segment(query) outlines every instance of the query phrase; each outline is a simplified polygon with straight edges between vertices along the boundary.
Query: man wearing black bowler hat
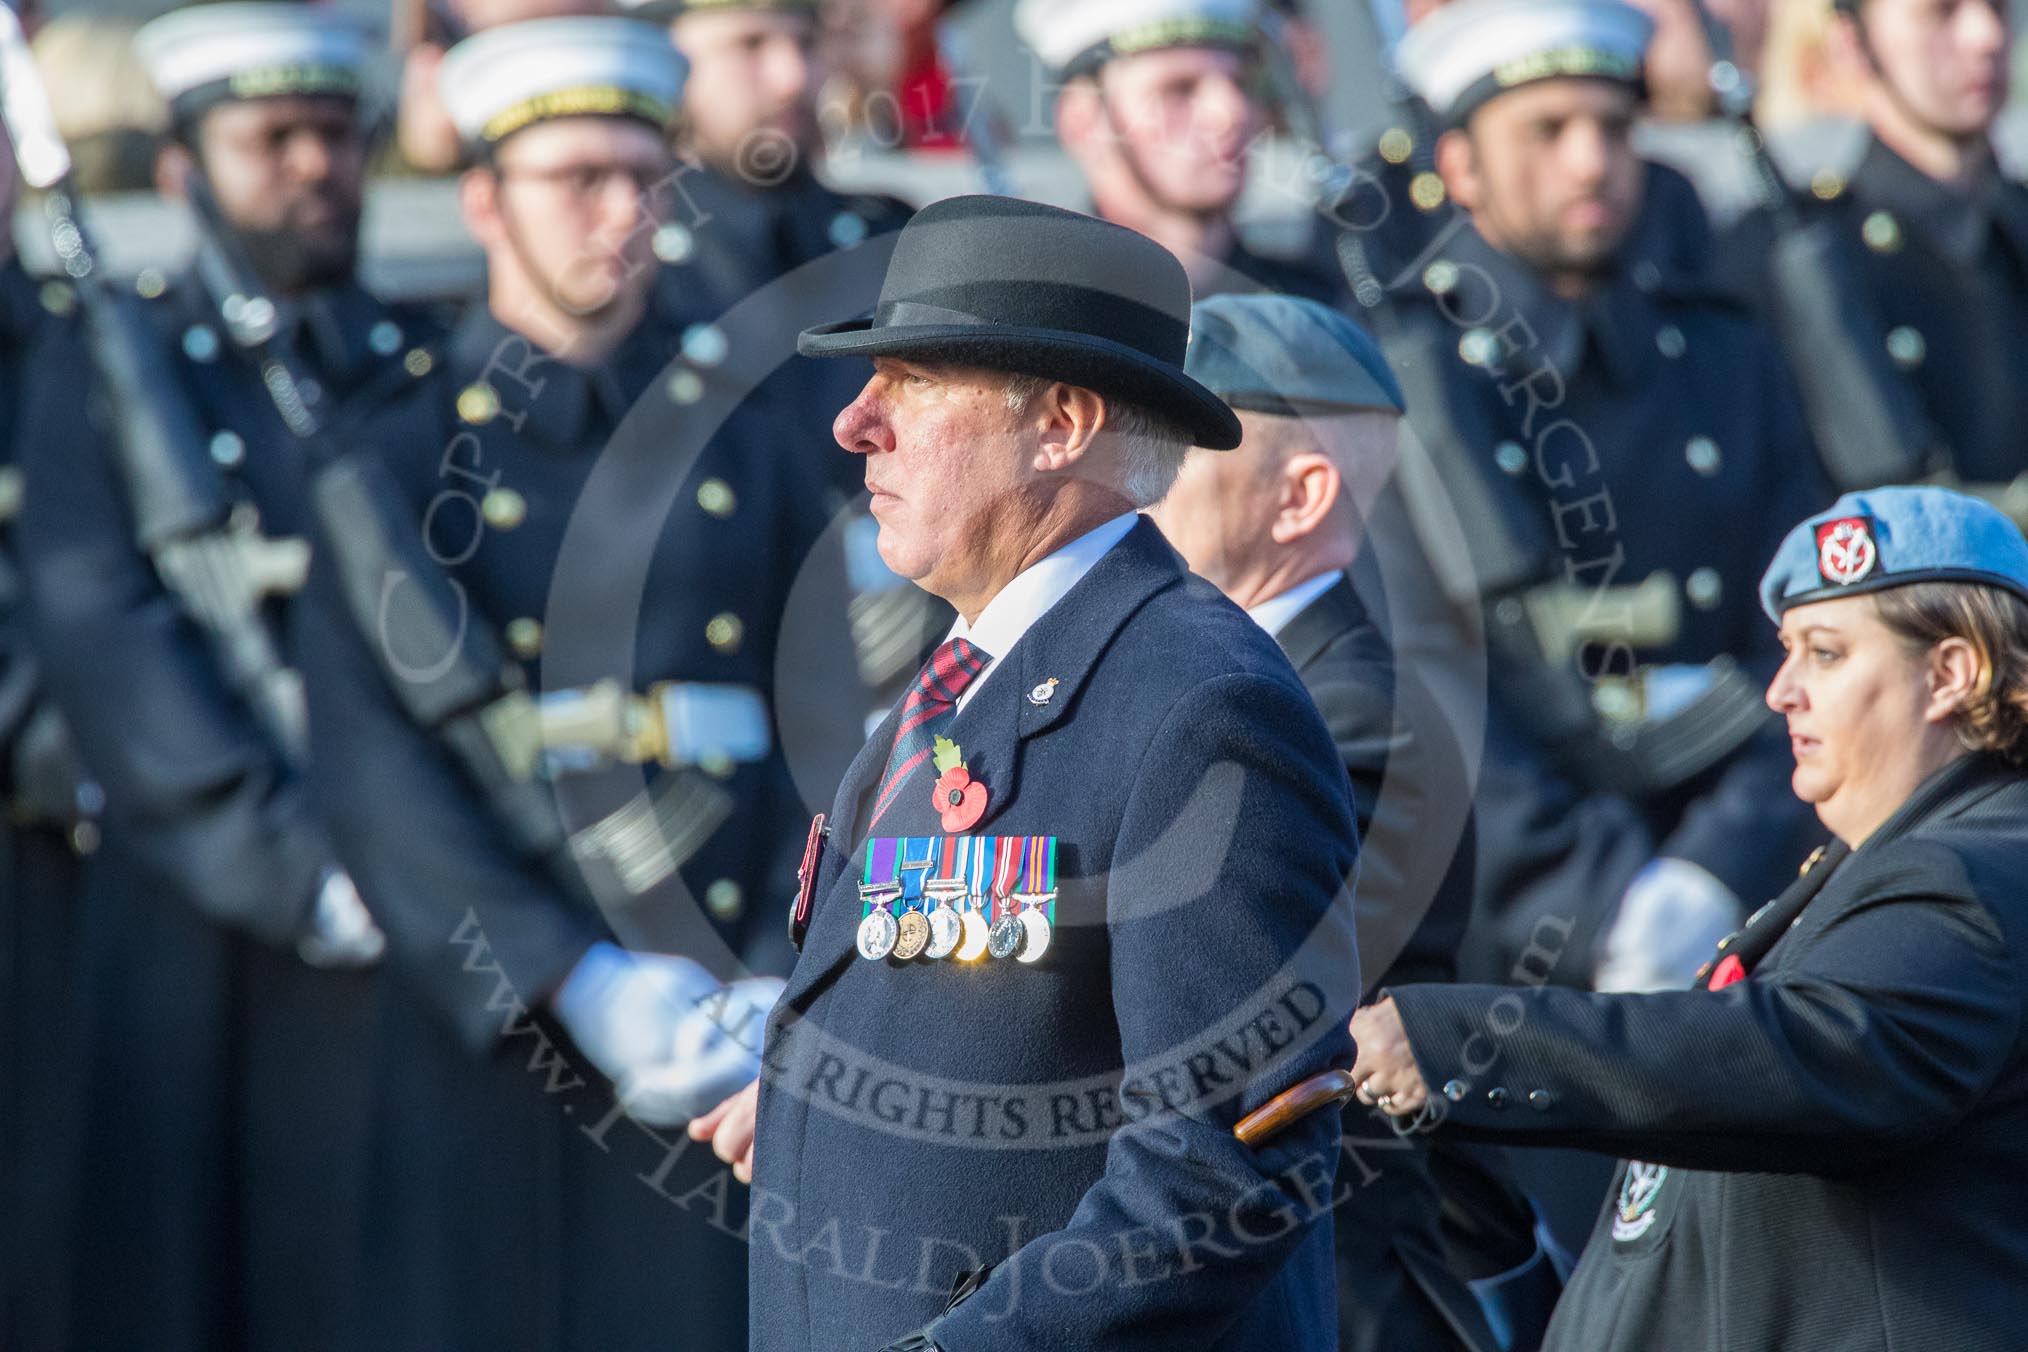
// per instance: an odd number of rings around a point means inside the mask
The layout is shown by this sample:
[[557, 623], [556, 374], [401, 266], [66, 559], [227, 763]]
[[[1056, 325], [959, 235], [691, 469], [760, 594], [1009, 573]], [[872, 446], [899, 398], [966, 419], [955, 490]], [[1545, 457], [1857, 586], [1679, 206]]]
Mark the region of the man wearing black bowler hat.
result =
[[1313, 1118], [1258, 1149], [1237, 1142], [1233, 1124], [1277, 1093], [1345, 1058], [1344, 1012], [1359, 986], [1347, 886], [1357, 857], [1348, 789], [1328, 732], [1272, 638], [1184, 565], [1139, 509], [1165, 493], [1189, 445], [1229, 450], [1240, 436], [1232, 411], [1182, 370], [1191, 294], [1177, 259], [1134, 231], [1034, 203], [955, 198], [923, 210], [901, 234], [874, 317], [805, 332], [805, 353], [872, 357], [876, 374], [833, 426], [839, 444], [864, 458], [883, 559], [960, 612], [950, 635], [852, 766], [814, 840], [805, 889], [790, 920], [802, 955], [767, 1030], [762, 1082], [692, 1125], [754, 1182], [750, 1233], [753, 1348], [1331, 1348], [1335, 1342], [1331, 1230], [1337, 1123]]

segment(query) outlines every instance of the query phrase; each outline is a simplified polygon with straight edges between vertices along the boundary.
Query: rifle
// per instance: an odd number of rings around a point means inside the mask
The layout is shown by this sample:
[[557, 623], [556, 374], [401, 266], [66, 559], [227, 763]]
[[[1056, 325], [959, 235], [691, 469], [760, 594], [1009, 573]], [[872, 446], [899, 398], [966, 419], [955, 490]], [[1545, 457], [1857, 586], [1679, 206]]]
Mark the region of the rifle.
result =
[[25, 182], [44, 192], [42, 207], [58, 260], [79, 295], [87, 345], [113, 404], [115, 465], [134, 519], [136, 539], [165, 585], [209, 642], [224, 677], [283, 755], [300, 765], [307, 743], [301, 680], [283, 661], [262, 611], [267, 599], [296, 591], [307, 576], [308, 548], [302, 541], [265, 538], [250, 504], [236, 502], [222, 473], [210, 458], [203, 426], [134, 296], [108, 278], [78, 212], [69, 153], [55, 127], [48, 98], [14, 11], [0, 5], [0, 110]]
[[1790, 192], [1753, 117], [1754, 85], [1733, 59], [1730, 34], [1702, 0], [1692, 0], [1713, 59], [1708, 78], [1720, 116], [1733, 124], [1735, 145], [1747, 169], [1757, 202], [1771, 215], [1775, 233], [1769, 256], [1768, 315], [1784, 352], [1809, 358], [1789, 362], [1820, 456], [1840, 490], [1915, 480], [1941, 463], [1945, 451], [1912, 386], [1894, 364], [1885, 342], [1885, 326], [1869, 293], [1850, 242], [1833, 219], [1804, 216]]

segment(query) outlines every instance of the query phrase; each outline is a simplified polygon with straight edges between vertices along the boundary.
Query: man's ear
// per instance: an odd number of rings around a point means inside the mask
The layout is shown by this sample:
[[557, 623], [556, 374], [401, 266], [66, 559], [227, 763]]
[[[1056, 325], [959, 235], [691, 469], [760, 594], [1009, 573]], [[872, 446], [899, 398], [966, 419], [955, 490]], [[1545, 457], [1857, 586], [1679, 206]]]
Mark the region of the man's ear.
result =
[[1058, 96], [1055, 112], [1055, 124], [1059, 140], [1072, 159], [1082, 167], [1098, 156], [1111, 132], [1110, 120], [1106, 116], [1103, 99], [1096, 82], [1089, 78], [1077, 78], [1065, 85]]
[[465, 170], [458, 180], [459, 204], [468, 231], [481, 247], [491, 247], [502, 234], [499, 199], [500, 183], [496, 174], [488, 168], [477, 167]]
[[1476, 210], [1483, 201], [1476, 147], [1467, 131], [1454, 129], [1443, 132], [1436, 141], [1434, 164], [1448, 194], [1464, 210]]
[[1312, 449], [1291, 454], [1284, 462], [1278, 475], [1281, 485], [1281, 500], [1270, 528], [1270, 536], [1277, 545], [1288, 545], [1312, 533], [1324, 524], [1339, 501], [1343, 488], [1343, 480], [1336, 463], [1323, 452]]
[[179, 140], [167, 140], [160, 146], [155, 157], [153, 169], [154, 183], [159, 194], [170, 200], [181, 201], [186, 199], [186, 180], [196, 167], [196, 161], [188, 147]]
[[1089, 451], [1095, 437], [1108, 419], [1110, 411], [1104, 398], [1091, 390], [1056, 381], [1044, 389], [1030, 404], [1029, 415], [1042, 422], [1041, 437], [1032, 463], [1038, 473], [1062, 473], [1081, 461]]

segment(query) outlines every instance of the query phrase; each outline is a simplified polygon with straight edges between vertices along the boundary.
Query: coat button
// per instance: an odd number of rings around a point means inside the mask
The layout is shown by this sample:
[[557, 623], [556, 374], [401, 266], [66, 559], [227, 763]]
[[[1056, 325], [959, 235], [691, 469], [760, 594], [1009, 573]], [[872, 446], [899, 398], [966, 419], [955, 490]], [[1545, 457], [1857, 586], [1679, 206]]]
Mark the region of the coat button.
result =
[[1911, 370], [1921, 365], [1926, 358], [1926, 341], [1921, 332], [1911, 326], [1897, 326], [1889, 331], [1886, 337], [1886, 346], [1890, 356], [1897, 366], [1905, 370]]
[[1690, 438], [1685, 445], [1685, 462], [1698, 474], [1707, 477], [1715, 476], [1722, 466], [1722, 457], [1715, 441], [1708, 436], [1698, 435]]
[[1902, 231], [1898, 221], [1889, 211], [1877, 210], [1866, 216], [1861, 228], [1862, 237], [1867, 246], [1875, 252], [1884, 254], [1897, 251], [1902, 245]]
[[182, 350], [188, 359], [201, 364], [213, 362], [217, 357], [220, 345], [217, 333], [206, 325], [193, 325], [184, 331], [181, 341]]
[[1468, 1092], [1468, 1088], [1464, 1081], [1457, 1079], [1452, 1079], [1443, 1085], [1442, 1092], [1445, 1098], [1452, 1102], [1461, 1102]]
[[368, 346], [377, 355], [385, 357], [393, 355], [402, 345], [405, 337], [400, 326], [391, 320], [381, 320], [372, 325], [368, 334]]
[[723, 922], [737, 919], [743, 911], [744, 901], [743, 890], [737, 882], [731, 879], [721, 878], [711, 883], [706, 889], [705, 902], [712, 915]]
[[697, 489], [697, 501], [700, 508], [712, 517], [722, 520], [730, 518], [736, 511], [737, 499], [733, 488], [723, 479], [712, 477], [705, 480]]
[[214, 462], [222, 467], [232, 469], [244, 462], [246, 448], [243, 439], [232, 431], [224, 430], [215, 434], [209, 441], [209, 453]]
[[652, 241], [652, 248], [657, 258], [667, 264], [680, 264], [688, 260], [694, 251], [695, 241], [691, 231], [681, 223], [672, 222], [663, 225], [655, 231]]
[[151, 300], [159, 298], [166, 290], [166, 278], [162, 271], [152, 267], [142, 269], [136, 274], [134, 285], [136, 294], [142, 298]]
[[1467, 331], [1459, 340], [1458, 351], [1460, 358], [1470, 365], [1485, 368], [1491, 368], [1498, 357], [1499, 341], [1491, 330], [1484, 328], [1474, 328]]
[[1405, 163], [1413, 152], [1414, 146], [1413, 136], [1405, 129], [1400, 127], [1391, 127], [1381, 134], [1376, 144], [1377, 151], [1387, 163], [1398, 165]]
[[37, 294], [44, 309], [52, 315], [60, 317], [70, 314], [76, 304], [76, 293], [68, 283], [53, 280], [44, 283]]
[[419, 347], [410, 350], [403, 358], [403, 365], [408, 374], [414, 377], [420, 377], [428, 374], [434, 368], [434, 358], [428, 350]]
[[1510, 1097], [1508, 1089], [1496, 1086], [1488, 1090], [1486, 1095], [1487, 1105], [1494, 1110], [1503, 1110], [1507, 1105]]
[[704, 381], [696, 371], [687, 367], [672, 374], [667, 384], [667, 394], [672, 403], [683, 405], [694, 404], [702, 398], [705, 391]]
[[476, 383], [466, 387], [457, 397], [456, 406], [458, 415], [463, 422], [474, 425], [482, 425], [491, 421], [500, 412], [500, 402], [496, 391], [488, 384]]
[[1454, 263], [1445, 259], [1438, 259], [1425, 268], [1422, 278], [1424, 285], [1432, 294], [1440, 296], [1447, 295], [1457, 287], [1460, 272]]
[[1527, 1098], [1530, 1107], [1539, 1112], [1547, 1111], [1553, 1104], [1553, 1095], [1548, 1091], [1541, 1089], [1529, 1091]]
[[1847, 185], [1843, 176], [1833, 169], [1819, 169], [1812, 177], [1810, 186], [1812, 194], [1821, 201], [1834, 201], [1845, 192]]
[[1644, 259], [1636, 263], [1631, 270], [1631, 278], [1637, 289], [1645, 293], [1652, 293], [1661, 285], [1662, 279], [1661, 269], [1652, 261]]
[[700, 367], [712, 368], [721, 365], [729, 353], [729, 341], [723, 330], [713, 324], [701, 323], [687, 328], [681, 337], [681, 351], [686, 358]]
[[1519, 443], [1510, 440], [1501, 442], [1496, 446], [1494, 456], [1497, 467], [1511, 477], [1517, 477], [1525, 473], [1529, 462], [1528, 453]]
[[489, 526], [504, 531], [511, 531], [523, 523], [527, 515], [527, 504], [523, 495], [511, 488], [500, 486], [487, 491], [481, 503], [482, 516]]
[[1681, 358], [1687, 347], [1687, 342], [1681, 329], [1677, 325], [1669, 324], [1661, 327], [1656, 334], [1656, 346], [1663, 356], [1672, 359]]
[[1687, 597], [1696, 608], [1708, 611], [1717, 609], [1722, 598], [1723, 586], [1721, 575], [1714, 569], [1707, 566], [1694, 570], [1686, 580], [1685, 587]]
[[864, 241], [869, 233], [869, 227], [864, 218], [855, 213], [847, 211], [835, 215], [827, 226], [827, 236], [835, 248], [849, 249]]
[[543, 639], [543, 627], [539, 621], [528, 617], [522, 617], [511, 621], [505, 628], [504, 635], [507, 644], [517, 657], [525, 661], [534, 659], [541, 654]]
[[1411, 200], [1417, 208], [1425, 212], [1433, 212], [1445, 202], [1446, 192], [1442, 179], [1435, 172], [1425, 171], [1415, 175], [1411, 182], [1409, 191]]
[[711, 618], [705, 628], [705, 639], [713, 649], [723, 655], [731, 655], [737, 652], [743, 639], [744, 628], [743, 623], [735, 613], [723, 612]]

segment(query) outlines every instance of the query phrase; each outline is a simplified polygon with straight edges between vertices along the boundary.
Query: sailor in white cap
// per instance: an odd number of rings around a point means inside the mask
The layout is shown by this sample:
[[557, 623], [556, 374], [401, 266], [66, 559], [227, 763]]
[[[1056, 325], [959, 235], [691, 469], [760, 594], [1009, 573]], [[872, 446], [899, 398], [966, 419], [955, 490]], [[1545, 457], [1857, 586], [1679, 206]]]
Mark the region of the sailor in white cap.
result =
[[[1654, 196], [1629, 136], [1643, 103], [1643, 57], [1653, 21], [1622, 0], [1459, 0], [1417, 23], [1396, 50], [1399, 71], [1444, 128], [1435, 145], [1435, 170], [1474, 228], [1449, 232], [1413, 264], [1381, 277], [1377, 326], [1407, 387], [1408, 419], [1463, 516], [1472, 551], [1450, 580], [1453, 597], [1485, 604], [1493, 691], [1479, 821], [1480, 935], [1494, 950], [1466, 955], [1469, 969], [1508, 972], [1547, 923], [1569, 928], [1558, 979], [1640, 990], [1682, 984], [1705, 947], [1778, 883], [1808, 821], [1764, 787], [1779, 782], [1781, 746], [1767, 735], [1749, 674], [1771, 671], [1776, 657], [1749, 606], [1758, 559], [1773, 545], [1762, 524], [1809, 511], [1820, 492], [1816, 457], [1768, 333], [1672, 252], [1687, 219]], [[1610, 633], [1548, 616], [1536, 587], [1567, 581], [1584, 587], [1588, 613], [1614, 615]]]
[[[159, 157], [164, 188], [216, 208], [201, 213], [202, 265], [180, 272], [144, 269], [134, 283], [169, 374], [141, 390], [99, 371], [55, 370], [18, 424], [20, 469], [37, 488], [15, 534], [35, 602], [37, 659], [103, 794], [105, 826], [79, 905], [79, 998], [89, 1036], [70, 1071], [84, 1098], [70, 1142], [77, 1160], [71, 1252], [52, 1246], [47, 1272], [70, 1265], [68, 1331], [75, 1346], [217, 1347], [248, 1337], [278, 1346], [329, 1346], [349, 1292], [346, 1216], [360, 1179], [343, 1146], [361, 1135], [370, 976], [308, 967], [371, 965], [384, 943], [333, 851], [306, 775], [234, 693], [236, 683], [136, 540], [135, 523], [162, 502], [131, 495], [106, 424], [135, 408], [188, 408], [194, 440], [174, 449], [217, 466], [236, 511], [275, 536], [301, 533], [314, 448], [283, 421], [262, 365], [236, 338], [259, 330], [294, 359], [302, 405], [331, 427], [413, 382], [412, 367], [430, 361], [424, 317], [371, 296], [353, 276], [367, 147], [357, 99], [369, 41], [359, 22], [323, 4], [232, 3], [177, 10], [139, 30], [135, 54], [172, 112], [172, 138]], [[262, 604], [279, 649], [298, 597], [274, 594]], [[227, 286], [217, 264], [236, 253], [242, 274]], [[243, 285], [266, 303], [226, 306]]]
[[1321, 247], [1314, 245], [1299, 258], [1269, 258], [1245, 246], [1233, 218], [1248, 177], [1251, 151], [1266, 125], [1260, 0], [1021, 0], [1015, 11], [1016, 29], [1044, 69], [1038, 77], [1058, 91], [1054, 116], [1058, 137], [1087, 180], [1095, 215], [1146, 233], [1184, 261], [1197, 296], [1258, 286], [1333, 303], [1342, 297], [1343, 281]]
[[[663, 314], [651, 242], [676, 174], [667, 134], [685, 71], [666, 29], [627, 18], [580, 16], [494, 26], [451, 49], [442, 67], [444, 101], [466, 145], [463, 216], [485, 252], [489, 289], [452, 334], [432, 378], [359, 437], [358, 474], [384, 476], [392, 508], [368, 517], [327, 509], [302, 634], [303, 660], [324, 675], [310, 690], [311, 736], [339, 852], [373, 898], [393, 956], [374, 1059], [379, 1113], [367, 1146], [375, 1168], [403, 1181], [366, 1196], [366, 1285], [407, 1297], [361, 1303], [362, 1345], [405, 1348], [745, 1347], [743, 1198], [706, 1155], [663, 1131], [753, 1078], [761, 1017], [779, 982], [723, 979], [788, 965], [778, 896], [801, 858], [801, 814], [771, 717], [778, 669], [846, 663], [842, 597], [834, 611], [838, 651], [790, 655], [781, 616], [816, 519], [815, 463], [726, 372], [724, 335]], [[536, 790], [577, 817], [568, 856], [533, 858], [429, 701], [415, 660], [428, 652], [485, 682], [510, 681], [555, 710], [625, 693], [653, 753], [605, 742], [557, 759]], [[357, 548], [393, 537], [424, 551], [463, 615], [447, 651], [407, 618], [414, 590], [359, 609], [345, 578], [383, 575], [387, 550], [359, 565]], [[838, 701], [837, 723], [856, 727], [859, 705]], [[559, 1073], [528, 1073], [531, 1053]]]

